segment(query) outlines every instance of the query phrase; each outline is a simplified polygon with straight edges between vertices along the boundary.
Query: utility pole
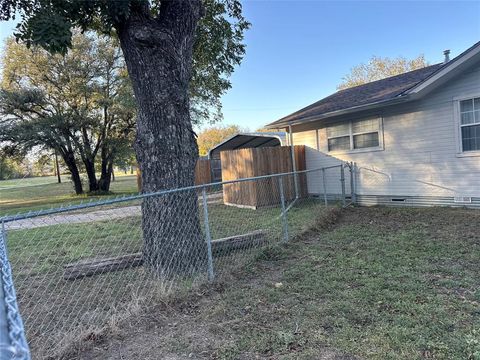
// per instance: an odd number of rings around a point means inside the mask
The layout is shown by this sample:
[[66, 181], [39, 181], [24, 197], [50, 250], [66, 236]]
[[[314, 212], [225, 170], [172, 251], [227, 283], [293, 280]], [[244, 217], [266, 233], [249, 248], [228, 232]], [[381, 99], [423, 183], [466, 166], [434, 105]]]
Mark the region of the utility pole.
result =
[[60, 172], [58, 159], [57, 152], [56, 150], [54, 154], [55, 158], [55, 166], [58, 182], [59, 183], [61, 183], [61, 176]]

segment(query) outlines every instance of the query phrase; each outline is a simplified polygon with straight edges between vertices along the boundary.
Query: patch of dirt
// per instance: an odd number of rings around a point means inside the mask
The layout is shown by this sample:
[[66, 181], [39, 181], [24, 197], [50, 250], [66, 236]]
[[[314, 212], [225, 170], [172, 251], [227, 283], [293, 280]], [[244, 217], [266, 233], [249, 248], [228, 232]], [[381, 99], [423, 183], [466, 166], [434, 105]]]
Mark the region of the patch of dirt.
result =
[[[63, 359], [80, 360], [146, 359], [150, 360], [159, 359], [172, 360], [195, 359], [236, 359], [240, 360], [261, 359], [279, 359], [284, 357], [270, 356], [248, 352], [234, 355], [236, 357], [225, 357], [218, 354], [218, 349], [235, 343], [237, 339], [229, 337], [228, 329], [239, 325], [244, 321], [241, 317], [229, 319], [227, 315], [224, 321], [218, 322], [218, 316], [211, 318], [205, 315], [211, 311], [212, 304], [223, 301], [225, 292], [231, 290], [231, 285], [247, 291], [257, 288], [275, 286], [281, 277], [283, 267], [277, 262], [271, 263], [267, 262], [258, 267], [264, 276], [251, 278], [242, 274], [233, 274], [220, 280], [211, 287], [203, 286], [194, 293], [178, 299], [172, 299], [146, 311], [137, 318], [121, 324], [119, 328], [112, 330], [100, 337], [92, 337], [80, 344], [78, 348], [62, 357]], [[354, 360], [354, 357], [344, 355], [332, 349], [323, 348], [318, 350], [315, 359], [324, 360]], [[249, 309], [237, 308], [228, 310], [249, 313]], [[263, 307], [269, 304], [258, 304]]]
[[[421, 224], [426, 228], [433, 229], [437, 235], [444, 235], [441, 237], [449, 237], [454, 232], [461, 231], [462, 236], [478, 235], [478, 231], [474, 233], [480, 221], [480, 211], [472, 209], [458, 208], [442, 208], [438, 207], [424, 208], [416, 208], [368, 207], [356, 208], [346, 208], [341, 218], [335, 225], [350, 224], [356, 224], [373, 225], [393, 231], [402, 229], [412, 223]], [[473, 221], [465, 222], [466, 217]]]

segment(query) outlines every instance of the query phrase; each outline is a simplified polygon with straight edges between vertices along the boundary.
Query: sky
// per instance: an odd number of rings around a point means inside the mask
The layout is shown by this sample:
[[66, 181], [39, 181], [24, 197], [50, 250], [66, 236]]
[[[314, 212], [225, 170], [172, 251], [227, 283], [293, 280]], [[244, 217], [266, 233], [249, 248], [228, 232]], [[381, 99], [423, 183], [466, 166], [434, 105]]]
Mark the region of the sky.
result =
[[[252, 130], [279, 119], [336, 91], [336, 87], [355, 65], [367, 62], [373, 56], [414, 58], [423, 53], [431, 65], [443, 61], [443, 50], [450, 49], [452, 58], [480, 40], [480, 1], [337, 1], [243, 0], [244, 15], [253, 25], [244, 38], [247, 48], [246, 56], [231, 78], [232, 87], [222, 99], [224, 118], [223, 124], [236, 124]], [[0, 41], [13, 32], [14, 23], [0, 22]]]

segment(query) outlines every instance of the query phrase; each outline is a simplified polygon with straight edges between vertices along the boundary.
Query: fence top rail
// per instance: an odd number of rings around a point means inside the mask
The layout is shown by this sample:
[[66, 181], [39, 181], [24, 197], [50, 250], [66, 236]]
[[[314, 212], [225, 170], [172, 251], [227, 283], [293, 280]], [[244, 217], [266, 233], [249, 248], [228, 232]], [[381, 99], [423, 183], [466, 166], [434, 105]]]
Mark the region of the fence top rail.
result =
[[235, 183], [259, 180], [268, 178], [272, 178], [309, 173], [324, 170], [341, 167], [344, 163], [342, 164], [319, 168], [290, 172], [281, 173], [231, 180], [191, 186], [180, 188], [169, 189], [146, 193], [140, 193], [136, 195], [123, 196], [97, 201], [93, 201], [72, 205], [42, 210], [32, 211], [15, 215], [8, 215], [0, 217], [0, 224], [5, 223], [32, 218], [79, 210], [120, 203], [152, 197], [161, 196], [178, 192], [195, 190], [215, 186], [226, 185]]

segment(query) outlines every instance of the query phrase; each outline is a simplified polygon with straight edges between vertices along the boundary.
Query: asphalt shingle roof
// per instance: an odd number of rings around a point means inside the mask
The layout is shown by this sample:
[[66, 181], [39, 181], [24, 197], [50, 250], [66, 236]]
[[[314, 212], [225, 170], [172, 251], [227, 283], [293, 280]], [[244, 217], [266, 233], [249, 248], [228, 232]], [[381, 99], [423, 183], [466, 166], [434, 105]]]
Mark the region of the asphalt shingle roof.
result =
[[300, 121], [305, 118], [323, 115], [332, 112], [370, 104], [395, 98], [424, 80], [441, 68], [444, 64], [440, 63], [395, 76], [357, 86], [339, 91], [308, 106], [281, 119], [270, 124], [269, 127], [274, 127], [275, 124], [282, 124], [292, 121]]

